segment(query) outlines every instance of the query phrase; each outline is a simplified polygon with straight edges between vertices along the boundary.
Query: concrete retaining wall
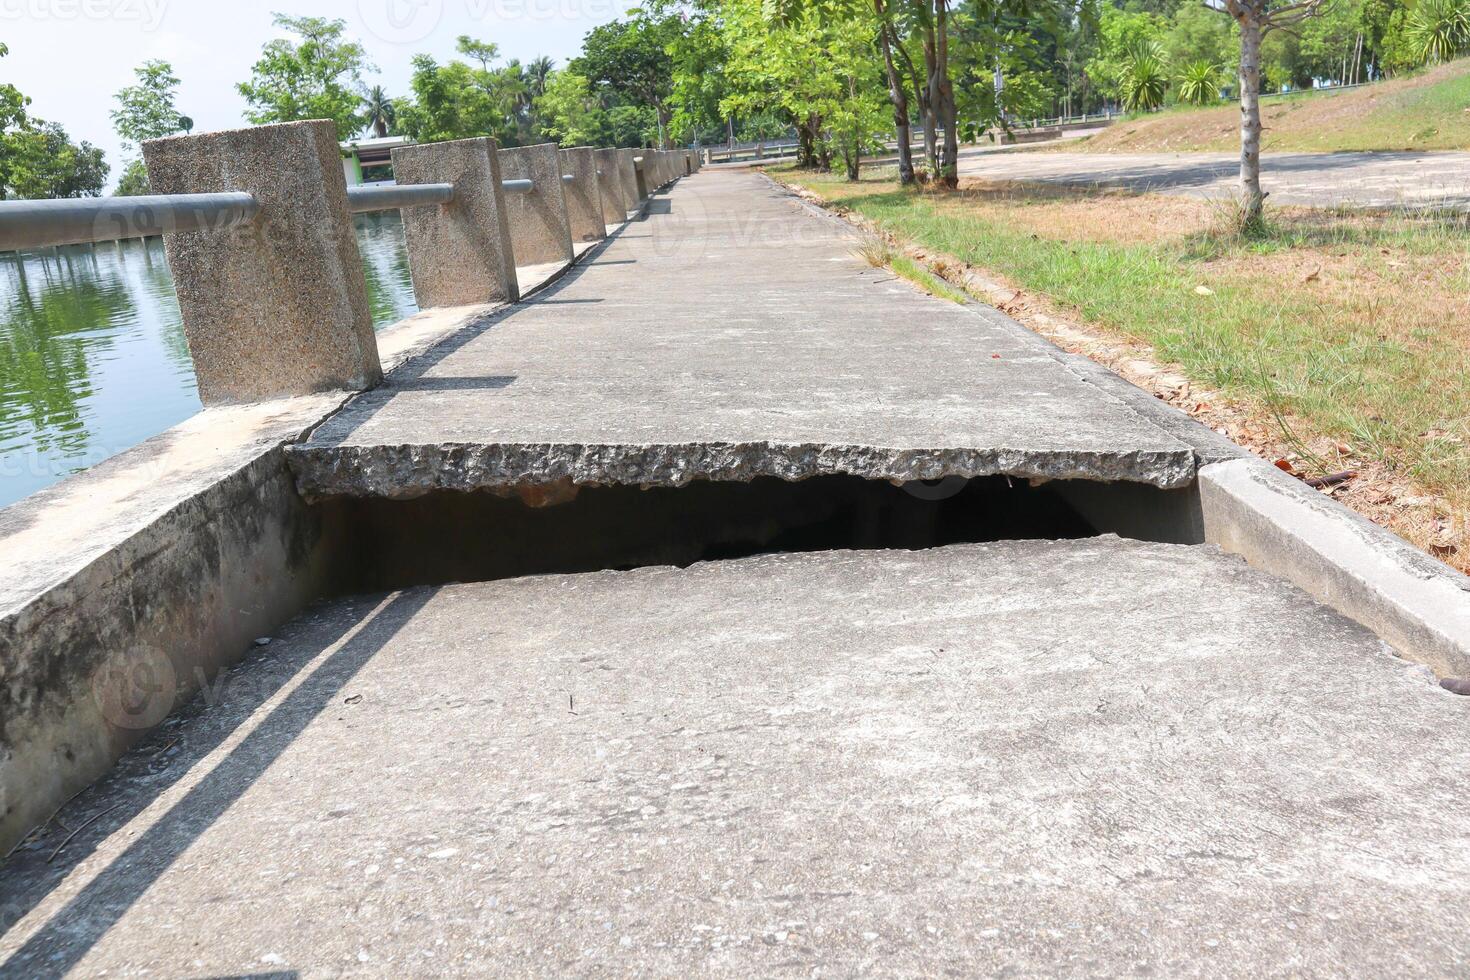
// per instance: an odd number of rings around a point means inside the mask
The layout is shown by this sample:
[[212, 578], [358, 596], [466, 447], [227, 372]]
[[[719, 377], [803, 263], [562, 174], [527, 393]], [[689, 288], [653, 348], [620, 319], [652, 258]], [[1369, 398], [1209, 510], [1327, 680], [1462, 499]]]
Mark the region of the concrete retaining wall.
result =
[[345, 546], [338, 526], [300, 501], [280, 448], [341, 402], [340, 395], [211, 410], [70, 480], [0, 512], [0, 560], [18, 573], [7, 577], [0, 626], [0, 817], [0, 854], [49, 816], [56, 806], [103, 774], [120, 755], [175, 707], [309, 602], [331, 591], [332, 554]]

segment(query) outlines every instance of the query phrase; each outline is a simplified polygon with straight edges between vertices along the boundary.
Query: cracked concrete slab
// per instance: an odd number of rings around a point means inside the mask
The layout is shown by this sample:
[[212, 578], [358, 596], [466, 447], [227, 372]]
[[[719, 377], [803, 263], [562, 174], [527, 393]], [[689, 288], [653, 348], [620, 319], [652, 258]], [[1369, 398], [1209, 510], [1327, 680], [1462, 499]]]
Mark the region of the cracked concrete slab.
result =
[[833, 552], [449, 586], [326, 603], [304, 615], [132, 755], [0, 870], [0, 974], [303, 975], [830, 975], [1465, 975], [1470, 886], [1463, 803], [1470, 791], [1470, 743], [1460, 737], [1470, 702], [1440, 690], [1361, 627], [1217, 549], [1099, 539], [1065, 542], [1009, 542], [913, 552]]
[[844, 474], [891, 481], [1000, 474], [1027, 478], [1129, 481], [1170, 488], [1191, 483], [1197, 462], [1192, 448], [1066, 367], [1046, 341], [927, 295], [857, 257], [853, 235], [843, 224], [815, 216], [759, 175], [710, 171], [680, 182], [558, 284], [532, 300], [487, 318], [392, 373], [383, 386], [358, 398], [290, 453], [301, 491], [311, 499], [329, 495], [408, 497], [439, 489], [467, 490], [552, 483], [678, 485], [697, 479], [738, 480]]

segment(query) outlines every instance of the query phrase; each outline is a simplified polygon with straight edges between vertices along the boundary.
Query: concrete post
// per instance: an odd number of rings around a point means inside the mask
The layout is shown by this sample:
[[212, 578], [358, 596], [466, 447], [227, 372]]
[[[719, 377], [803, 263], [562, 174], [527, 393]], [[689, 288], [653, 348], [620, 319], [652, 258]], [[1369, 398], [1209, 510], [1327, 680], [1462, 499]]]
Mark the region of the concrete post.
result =
[[402, 146], [392, 149], [393, 170], [397, 184], [453, 183], [455, 190], [454, 199], [446, 204], [401, 209], [416, 300], [420, 309], [497, 302], [514, 302], [520, 297], [496, 145], [489, 137]]
[[654, 159], [652, 150], [643, 149], [635, 151], [635, 173], [637, 196], [640, 201], [647, 200], [655, 186], [653, 178], [653, 171]]
[[502, 179], [530, 179], [534, 185], [531, 191], [505, 194], [506, 209], [514, 259], [516, 266], [571, 262], [574, 256], [566, 202], [561, 175], [561, 161], [556, 143], [498, 150]]
[[626, 195], [626, 185], [622, 171], [625, 159], [624, 151], [616, 149], [597, 149], [594, 155], [598, 173], [599, 192], [604, 223], [609, 228], [627, 221], [627, 214], [632, 208]]
[[620, 172], [623, 189], [623, 201], [630, 212], [638, 208], [640, 201], [640, 197], [636, 164], [633, 162], [639, 151], [632, 149], [621, 149], [615, 152], [619, 153], [620, 165]]
[[603, 216], [595, 150], [591, 146], [560, 150], [562, 172], [575, 178], [564, 185], [564, 192], [568, 213], [571, 235], [574, 242], [593, 242], [605, 239], [607, 231]]
[[361, 259], [346, 198], [346, 185], [335, 125], [328, 121], [306, 121], [145, 141], [142, 150], [154, 194], [245, 192], [255, 195], [261, 210], [253, 224], [242, 228], [177, 233], [163, 236], [202, 402], [206, 405], [246, 402], [333, 389], [363, 389], [379, 382], [381, 371]]

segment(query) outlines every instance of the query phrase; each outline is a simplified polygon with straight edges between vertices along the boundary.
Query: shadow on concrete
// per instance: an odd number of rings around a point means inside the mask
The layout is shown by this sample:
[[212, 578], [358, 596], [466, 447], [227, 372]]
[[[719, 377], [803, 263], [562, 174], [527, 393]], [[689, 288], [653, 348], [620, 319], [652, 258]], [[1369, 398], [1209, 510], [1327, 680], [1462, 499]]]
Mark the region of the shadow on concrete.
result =
[[[60, 977], [72, 970], [162, 874], [239, 799], [325, 708], [348, 681], [426, 606], [434, 592], [420, 589], [395, 595], [373, 615], [371, 598], [351, 623], [362, 627], [321, 663], [233, 749], [0, 966], [0, 976]], [[43, 855], [51, 853], [44, 844], [12, 860], [0, 880], [8, 913], [2, 929], [7, 930], [95, 852], [96, 844], [118, 830], [196, 766], [304, 669], [323, 647], [300, 650], [295, 663], [283, 664], [266, 650], [239, 665], [242, 683], [217, 687], [226, 694], [211, 706], [207, 690], [175, 717], [172, 727], [184, 749], [156, 779], [148, 776], [149, 755], [159, 755], [157, 734], [133, 751], [89, 795], [100, 801], [124, 800], [90, 817], [84, 808], [60, 814], [72, 827], [93, 819], [80, 835], [89, 845], [73, 840], [60, 861], [47, 864]]]

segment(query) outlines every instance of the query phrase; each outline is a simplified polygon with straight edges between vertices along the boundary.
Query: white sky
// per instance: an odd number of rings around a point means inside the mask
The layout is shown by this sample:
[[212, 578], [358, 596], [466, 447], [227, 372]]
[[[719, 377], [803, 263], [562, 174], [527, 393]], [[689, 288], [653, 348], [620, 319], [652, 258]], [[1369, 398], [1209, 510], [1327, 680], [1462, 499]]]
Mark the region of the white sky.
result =
[[277, 34], [271, 24], [273, 12], [345, 19], [349, 36], [361, 42], [378, 71], [363, 77], [367, 85], [382, 84], [391, 96], [407, 95], [411, 55], [428, 52], [442, 62], [454, 56], [455, 38], [462, 33], [499, 44], [502, 60], [550, 55], [559, 66], [578, 53], [583, 35], [597, 25], [618, 19], [636, 0], [0, 0], [0, 40], [9, 45], [11, 55], [0, 60], [0, 80], [11, 82], [32, 98], [31, 111], [40, 118], [61, 123], [75, 141], [83, 139], [105, 148], [113, 181], [121, 174], [122, 150], [110, 120], [114, 92], [134, 81], [132, 69], [151, 57], [168, 60], [181, 80], [177, 101], [180, 112], [195, 119], [195, 132], [243, 126], [245, 104], [233, 86], [246, 78], [263, 45]]

